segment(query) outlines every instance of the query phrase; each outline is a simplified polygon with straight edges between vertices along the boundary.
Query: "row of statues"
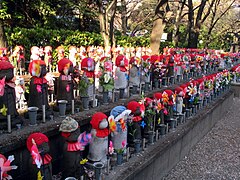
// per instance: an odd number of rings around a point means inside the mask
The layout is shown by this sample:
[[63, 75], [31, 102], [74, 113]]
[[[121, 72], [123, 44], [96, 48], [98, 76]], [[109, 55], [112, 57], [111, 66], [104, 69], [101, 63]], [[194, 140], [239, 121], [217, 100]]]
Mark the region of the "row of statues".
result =
[[[87, 92], [85, 93], [92, 101], [95, 93], [102, 91], [107, 92], [112, 91], [113, 89], [122, 91], [124, 93], [129, 92], [128, 88], [131, 88], [134, 94], [134, 89], [141, 92], [144, 84], [147, 88], [151, 86], [157, 88], [161, 87], [161, 84], [166, 84], [167, 80], [181, 76], [196, 77], [196, 74], [200, 75], [209, 69], [213, 69], [219, 65], [220, 58], [216, 56], [209, 56], [206, 54], [196, 54], [196, 52], [192, 52], [192, 54], [183, 54], [173, 51], [173, 53], [168, 55], [153, 55], [151, 56], [145, 55], [140, 58], [134, 57], [129, 60], [125, 56], [121, 54], [116, 57], [115, 64], [110, 57], [102, 57], [97, 63], [93, 58], [87, 57], [82, 59], [80, 69], [69, 59], [64, 57], [58, 61], [58, 75], [54, 77], [57, 79], [54, 83], [52, 78], [47, 78], [50, 73], [47, 72], [47, 64], [42, 60], [32, 60], [28, 68], [31, 77], [30, 79], [28, 105], [30, 107], [37, 107], [41, 113], [43, 110], [48, 120], [53, 113], [49, 105], [49, 93], [54, 94], [57, 104], [59, 100], [67, 100], [67, 111], [72, 110], [72, 102], [74, 99], [74, 89], [78, 89], [81, 85], [80, 81], [84, 79], [87, 85], [83, 89]], [[0, 73], [1, 85], [3, 85], [1, 99], [0, 107], [5, 113], [0, 114], [0, 119], [6, 119], [9, 114], [14, 120], [12, 125], [14, 126], [22, 121], [16, 110], [16, 98], [13, 79], [14, 77], [14, 67], [8, 60], [0, 60]], [[238, 55], [232, 57], [231, 61], [235, 62]], [[21, 94], [24, 94], [24, 90], [22, 90], [20, 85]], [[0, 127], [5, 127], [6, 122]], [[203, 67], [198, 70], [198, 66]], [[83, 95], [82, 91], [79, 96]], [[54, 109], [58, 109], [57, 105]], [[207, 65], [202, 62], [207, 62]]]
[[[225, 71], [213, 74], [200, 78], [191, 80], [175, 87], [154, 93], [152, 97], [145, 97], [139, 101], [132, 100], [125, 106], [120, 105], [115, 107], [110, 111], [109, 116], [102, 112], [97, 112], [93, 114], [90, 121], [91, 129], [89, 132], [81, 132], [81, 128], [76, 120], [71, 117], [67, 116], [61, 123], [59, 130], [64, 140], [63, 149], [63, 171], [62, 178], [73, 177], [77, 179], [83, 178], [86, 169], [89, 165], [95, 167], [95, 163], [101, 162], [105, 169], [108, 165], [108, 157], [112, 158], [113, 153], [120, 155], [126, 154], [127, 147], [134, 147], [136, 152], [138, 152], [136, 144], [140, 143], [140, 146], [144, 146], [142, 140], [151, 137], [151, 131], [156, 138], [157, 134], [161, 127], [167, 127], [171, 130], [176, 127], [176, 119], [186, 115], [190, 110], [192, 115], [197, 112], [193, 109], [202, 104], [204, 100], [209, 100], [216, 96], [229, 86], [231, 80], [230, 71]], [[46, 135], [38, 132], [29, 135], [27, 139], [27, 147], [31, 155], [30, 164], [30, 169], [31, 179], [37, 179], [42, 176], [47, 180], [52, 180], [52, 175], [51, 154], [49, 146], [49, 140]], [[82, 152], [86, 150], [86, 146], [89, 146], [86, 158]], [[152, 143], [150, 138], [147, 143]]]

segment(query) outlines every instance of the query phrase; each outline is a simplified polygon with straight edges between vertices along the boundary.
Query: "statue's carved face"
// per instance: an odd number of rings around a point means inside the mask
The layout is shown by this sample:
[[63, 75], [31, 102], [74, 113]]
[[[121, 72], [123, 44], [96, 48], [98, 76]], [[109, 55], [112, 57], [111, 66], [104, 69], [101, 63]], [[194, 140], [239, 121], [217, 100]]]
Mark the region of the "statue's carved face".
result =
[[136, 116], [140, 116], [141, 114], [140, 106], [139, 108], [138, 106], [134, 114]]
[[47, 142], [45, 142], [40, 145], [38, 145], [38, 149], [40, 154], [43, 155], [47, 154], [50, 150], [49, 146]]
[[106, 119], [103, 119], [99, 124], [99, 129], [104, 129], [108, 127], [108, 123]]
[[13, 69], [7, 69], [3, 70], [0, 70], [0, 79], [3, 79], [5, 76], [5, 81], [9, 81], [13, 79], [14, 75]]
[[69, 135], [66, 139], [66, 141], [71, 142], [76, 142], [77, 141], [80, 134], [80, 128], [79, 128], [73, 132], [70, 133], [70, 137]]
[[64, 75], [67, 75], [65, 76], [69, 75], [71, 75], [69, 74], [74, 72], [74, 70], [73, 65], [72, 65], [69, 64], [65, 66], [63, 70]]

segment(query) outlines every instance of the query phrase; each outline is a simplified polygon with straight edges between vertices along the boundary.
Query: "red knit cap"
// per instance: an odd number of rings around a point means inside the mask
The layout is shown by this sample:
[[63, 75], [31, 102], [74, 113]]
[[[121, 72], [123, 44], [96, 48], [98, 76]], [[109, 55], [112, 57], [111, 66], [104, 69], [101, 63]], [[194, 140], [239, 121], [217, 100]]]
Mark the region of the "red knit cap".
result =
[[41, 133], [32, 133], [32, 135], [31, 133], [27, 139], [27, 147], [30, 152], [33, 145], [32, 140], [33, 139], [34, 139], [36, 143], [36, 145], [40, 145], [45, 142], [49, 142], [49, 140], [47, 136]]
[[143, 55], [142, 58], [143, 61], [150, 61], [150, 56], [146, 55]]
[[134, 113], [135, 113], [137, 109], [137, 108], [141, 106], [140, 103], [139, 103], [135, 101], [130, 101], [127, 106], [127, 109], [131, 110], [133, 114]]
[[103, 129], [99, 129], [99, 125], [102, 120], [107, 119], [107, 117], [104, 113], [100, 112], [98, 112], [93, 115], [91, 120], [90, 123], [92, 126], [92, 128], [96, 129], [97, 133], [96, 131], [96, 136], [99, 137], [103, 137], [101, 138], [108, 136], [110, 132], [108, 128]]
[[159, 62], [160, 60], [160, 56], [156, 55], [152, 55], [150, 60], [153, 65], [155, 62]]
[[135, 60], [136, 62], [135, 57], [131, 57], [129, 63], [130, 64], [134, 64]]
[[145, 104], [146, 106], [150, 105], [150, 104], [153, 100], [151, 98], [147, 97], [145, 99]]
[[88, 68], [88, 62], [90, 62], [94, 63], [94, 60], [92, 58], [88, 57], [86, 58], [84, 58], [81, 63], [81, 66], [82, 70], [85, 70], [85, 68]]
[[[128, 61], [124, 55], [118, 55], [116, 59], [115, 64], [117, 67], [124, 66], [128, 66]], [[121, 62], [123, 59], [124, 63], [122, 66]]]
[[188, 85], [186, 84], [182, 84], [179, 86], [183, 89], [187, 88]]
[[14, 67], [10, 62], [6, 61], [0, 61], [0, 70], [2, 70], [13, 69]]
[[69, 59], [65, 58], [61, 59], [58, 63], [58, 71], [61, 72], [63, 71], [65, 66], [68, 66], [73, 65], [71, 61]]
[[158, 92], [154, 94], [154, 98], [158, 100], [162, 99], [162, 93]]
[[173, 91], [171, 90], [165, 90], [164, 93], [165, 91], [168, 95], [168, 97], [171, 97], [173, 95]]
[[183, 88], [181, 87], [176, 87], [175, 90], [176, 94], [178, 94], [183, 91]]

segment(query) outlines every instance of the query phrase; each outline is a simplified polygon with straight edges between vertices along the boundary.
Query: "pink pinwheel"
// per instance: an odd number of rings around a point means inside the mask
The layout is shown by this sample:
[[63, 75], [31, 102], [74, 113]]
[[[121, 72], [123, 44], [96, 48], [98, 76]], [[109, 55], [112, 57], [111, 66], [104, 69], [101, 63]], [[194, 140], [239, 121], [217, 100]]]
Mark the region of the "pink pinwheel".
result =
[[82, 147], [84, 147], [90, 143], [92, 139], [91, 133], [86, 133], [86, 131], [85, 131], [79, 135], [78, 140], [78, 141]]
[[114, 149], [112, 141], [110, 141], [109, 146], [109, 153], [110, 155], [114, 153]]
[[42, 159], [40, 155], [37, 147], [35, 142], [32, 138], [32, 141], [34, 141], [33, 146], [31, 148], [31, 154], [34, 161], [39, 169], [40, 169], [41, 166], [43, 162], [42, 163]]
[[13, 160], [14, 160], [14, 156], [9, 156], [8, 159], [4, 158], [6, 157], [1, 154], [0, 155], [0, 171], [1, 169], [0, 179], [12, 179], [10, 175], [7, 174], [7, 172], [13, 169], [17, 169], [17, 166], [12, 166], [10, 165]]

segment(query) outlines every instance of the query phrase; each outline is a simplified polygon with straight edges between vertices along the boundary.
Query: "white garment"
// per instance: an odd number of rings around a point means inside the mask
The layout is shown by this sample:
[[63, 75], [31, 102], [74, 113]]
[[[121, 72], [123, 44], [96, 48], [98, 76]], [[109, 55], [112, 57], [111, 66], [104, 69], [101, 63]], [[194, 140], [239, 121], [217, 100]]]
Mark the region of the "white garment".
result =
[[130, 70], [130, 75], [129, 80], [130, 86], [136, 85], [134, 86], [139, 86], [140, 82], [140, 78], [139, 69], [135, 66], [133, 66]]
[[122, 72], [119, 67], [117, 67], [115, 72], [114, 87], [116, 89], [125, 89], [127, 87], [128, 83], [126, 76], [126, 72]]

